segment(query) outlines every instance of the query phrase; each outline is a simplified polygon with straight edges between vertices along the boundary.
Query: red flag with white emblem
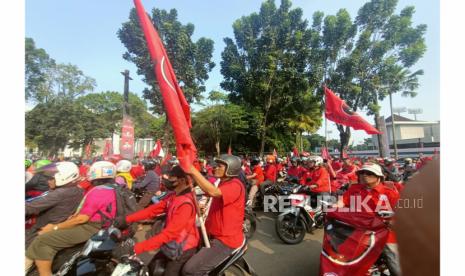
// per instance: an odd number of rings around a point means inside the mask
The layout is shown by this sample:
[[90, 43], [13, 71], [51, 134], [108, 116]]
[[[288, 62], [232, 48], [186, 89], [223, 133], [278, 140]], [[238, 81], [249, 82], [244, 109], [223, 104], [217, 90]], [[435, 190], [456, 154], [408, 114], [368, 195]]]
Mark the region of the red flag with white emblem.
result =
[[150, 19], [146, 13], [142, 5], [140, 0], [134, 0], [138, 17], [146, 39], [148, 49], [154, 65], [155, 76], [158, 82], [168, 119], [173, 130], [176, 142], [177, 157], [183, 170], [190, 171], [190, 167], [196, 158], [197, 151], [190, 134], [191, 123], [190, 112], [190, 108], [178, 83], [173, 69], [171, 65], [161, 40]]

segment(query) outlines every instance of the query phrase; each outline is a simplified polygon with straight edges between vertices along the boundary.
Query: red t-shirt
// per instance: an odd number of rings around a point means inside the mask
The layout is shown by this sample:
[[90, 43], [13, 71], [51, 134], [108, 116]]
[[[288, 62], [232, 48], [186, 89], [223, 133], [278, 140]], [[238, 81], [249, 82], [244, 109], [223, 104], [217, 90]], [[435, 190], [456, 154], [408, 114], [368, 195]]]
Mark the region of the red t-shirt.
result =
[[[312, 189], [311, 191], [316, 193], [329, 192], [330, 190], [330, 177], [328, 172], [325, 167], [320, 167], [314, 170], [310, 170], [303, 173], [300, 179], [300, 184], [309, 186], [313, 185], [317, 185], [317, 187]], [[312, 179], [308, 182], [307, 180], [308, 178]]]
[[287, 171], [287, 175], [299, 178], [302, 176], [303, 172], [302, 167], [298, 166], [290, 166]]
[[[350, 197], [353, 196], [360, 196], [360, 200], [352, 200], [355, 202], [356, 206], [351, 207], [355, 210], [360, 207], [361, 211], [367, 212], [374, 213], [381, 210], [386, 210], [393, 211], [400, 197], [400, 195], [394, 184], [388, 184], [380, 183], [380, 184], [371, 189], [367, 189], [367, 186], [363, 184], [355, 184], [351, 185], [347, 191], [343, 195], [343, 200], [344, 206], [350, 207]], [[387, 243], [395, 243], [396, 241], [395, 233], [390, 229], [388, 238]], [[362, 202], [366, 203], [366, 204], [370, 209], [368, 210], [364, 208], [365, 206]], [[367, 201], [365, 201], [366, 196], [371, 198]]]
[[265, 178], [263, 171], [260, 165], [256, 165], [253, 169], [253, 174], [257, 174], [256, 175], [254, 179], [257, 181], [256, 184], [257, 186], [264, 182]]
[[265, 176], [265, 180], [269, 180], [273, 182], [275, 182], [277, 177], [277, 169], [276, 165], [272, 164], [268, 164], [270, 165], [265, 166], [265, 173], [264, 171]]
[[133, 178], [133, 179], [137, 179], [145, 174], [145, 170], [144, 170], [143, 166], [139, 165], [133, 165], [130, 171], [130, 173]]
[[222, 182], [218, 186], [223, 196], [213, 198], [205, 225], [208, 233], [229, 247], [234, 249], [240, 247], [244, 240], [243, 227], [245, 204], [245, 189], [243, 184], [236, 177], [228, 181]]
[[84, 164], [82, 164], [79, 168], [79, 172], [80, 176], [82, 176], [86, 177], [88, 169], [89, 169], [89, 166]]

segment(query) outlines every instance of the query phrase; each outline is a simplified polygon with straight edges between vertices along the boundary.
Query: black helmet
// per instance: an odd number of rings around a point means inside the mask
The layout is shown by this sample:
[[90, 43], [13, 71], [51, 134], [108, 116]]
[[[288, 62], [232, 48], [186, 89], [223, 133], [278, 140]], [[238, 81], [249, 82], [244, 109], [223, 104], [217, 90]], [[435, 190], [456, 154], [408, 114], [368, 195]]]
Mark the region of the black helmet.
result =
[[153, 170], [155, 167], [157, 163], [153, 160], [151, 159], [147, 159], [149, 160], [144, 160], [142, 161], [142, 165], [143, 165], [145, 170]]
[[260, 159], [258, 158], [253, 158], [250, 163], [252, 167], [258, 165], [260, 163]]
[[238, 157], [233, 155], [223, 154], [219, 156], [221, 157], [215, 159], [215, 162], [223, 164], [226, 166], [225, 175], [229, 177], [238, 176], [241, 169], [241, 159]]

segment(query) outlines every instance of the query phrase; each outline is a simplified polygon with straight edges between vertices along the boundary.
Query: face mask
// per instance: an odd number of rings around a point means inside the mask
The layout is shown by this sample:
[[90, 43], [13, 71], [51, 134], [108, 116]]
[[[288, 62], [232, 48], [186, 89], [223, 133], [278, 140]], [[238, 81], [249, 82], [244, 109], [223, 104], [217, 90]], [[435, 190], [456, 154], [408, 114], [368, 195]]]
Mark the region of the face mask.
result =
[[163, 183], [166, 189], [170, 190], [170, 191], [174, 190], [177, 185], [175, 185], [177, 182], [177, 180], [173, 181], [171, 181], [167, 179], [163, 179]]

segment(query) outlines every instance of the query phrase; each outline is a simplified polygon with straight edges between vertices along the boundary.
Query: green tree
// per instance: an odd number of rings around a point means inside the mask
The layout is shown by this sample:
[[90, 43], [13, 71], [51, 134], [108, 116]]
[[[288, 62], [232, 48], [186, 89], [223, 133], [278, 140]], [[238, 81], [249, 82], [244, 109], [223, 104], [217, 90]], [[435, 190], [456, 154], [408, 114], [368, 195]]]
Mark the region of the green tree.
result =
[[[221, 72], [225, 78], [220, 87], [230, 92], [229, 97], [232, 103], [242, 105], [249, 111], [257, 113], [260, 120], [258, 128], [260, 142], [259, 155], [263, 154], [267, 141], [276, 146], [272, 141], [283, 133], [278, 130], [289, 127], [288, 123], [303, 118], [300, 113], [296, 114], [295, 110], [302, 105], [306, 105], [311, 109], [301, 108], [305, 114], [312, 116], [312, 105], [308, 105], [313, 100], [303, 101], [304, 95], [310, 94], [308, 64], [310, 53], [310, 45], [311, 33], [307, 28], [308, 22], [302, 18], [303, 12], [299, 8], [291, 9], [291, 1], [283, 0], [278, 9], [273, 0], [269, 0], [262, 3], [259, 13], [254, 13], [240, 18], [233, 23], [234, 39], [228, 38], [224, 39], [226, 46], [222, 53]], [[273, 136], [268, 140], [268, 132]], [[285, 133], [288, 138], [291, 133]], [[318, 120], [312, 117], [317, 124]]]
[[66, 98], [55, 98], [43, 103], [37, 104], [33, 109], [26, 113], [26, 139], [38, 145], [39, 149], [49, 155], [57, 154], [61, 150], [68, 144], [75, 148], [80, 148], [84, 146], [95, 138], [102, 137], [106, 137], [110, 134], [107, 129], [101, 127], [104, 123], [102, 118], [93, 113], [82, 105]]
[[[166, 52], [175, 72], [179, 85], [183, 91], [188, 103], [199, 102], [202, 98], [202, 94], [205, 90], [205, 81], [209, 78], [208, 74], [216, 64], [212, 61], [213, 45], [213, 40], [203, 37], [194, 42], [192, 38], [194, 31], [194, 25], [190, 23], [184, 25], [177, 19], [178, 15], [176, 9], [171, 9], [168, 13], [167, 11], [153, 8], [151, 16], [151, 20], [164, 44]], [[144, 89], [143, 94], [145, 99], [149, 100], [151, 104], [150, 110], [156, 114], [164, 114], [164, 108], [158, 84], [154, 73], [153, 66], [147, 47], [145, 38], [138, 19], [135, 9], [131, 9], [129, 16], [129, 21], [123, 23], [122, 26], [118, 31], [118, 36], [121, 41], [127, 50], [123, 55], [124, 59], [133, 63], [136, 65], [138, 74], [143, 76], [143, 81], [150, 87]], [[172, 132], [165, 115], [164, 134], [164, 147], [169, 148], [172, 140]]]
[[55, 61], [48, 55], [44, 49], [40, 48], [36, 48], [34, 40], [31, 38], [25, 38], [25, 97], [27, 101], [39, 102], [43, 102], [47, 95], [48, 94], [44, 94], [44, 86], [46, 85], [48, 74], [51, 68], [55, 67]]
[[249, 126], [247, 121], [245, 119], [245, 111], [241, 106], [229, 103], [225, 94], [217, 91], [211, 91], [208, 99], [216, 103], [195, 113], [193, 119], [193, 127], [192, 132], [197, 145], [200, 145], [201, 149], [206, 152], [210, 152], [212, 148], [215, 148], [217, 156], [221, 153], [221, 145], [224, 148], [230, 145], [234, 145], [233, 143], [239, 134], [245, 134]]
[[[108, 91], [100, 93], [92, 93], [78, 98], [77, 101], [93, 113], [104, 119], [104, 127], [111, 133], [119, 133], [121, 126], [123, 110], [123, 103], [124, 99], [122, 94], [114, 91]], [[134, 93], [129, 93], [129, 113], [134, 120], [135, 130], [135, 137], [153, 137], [157, 129], [161, 128], [154, 122], [156, 119], [153, 115], [149, 114], [146, 102]]]
[[306, 137], [306, 138], [309, 142], [311, 151], [315, 151], [316, 146], [317, 147], [321, 147], [325, 142], [325, 137], [318, 134], [313, 134], [311, 135]]

